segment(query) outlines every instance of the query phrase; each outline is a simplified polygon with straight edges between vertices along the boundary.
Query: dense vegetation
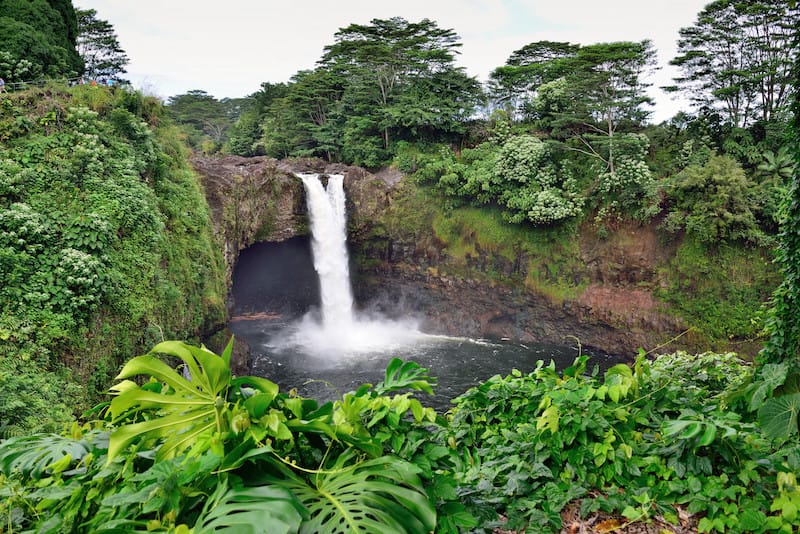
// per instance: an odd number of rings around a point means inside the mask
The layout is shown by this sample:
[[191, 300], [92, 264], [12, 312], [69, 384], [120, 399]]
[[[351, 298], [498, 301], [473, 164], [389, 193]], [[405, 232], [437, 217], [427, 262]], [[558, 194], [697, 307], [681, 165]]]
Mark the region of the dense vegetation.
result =
[[78, 29], [77, 16], [70, 0], [3, 0], [0, 4], [0, 76], [8, 83], [34, 80], [40, 77], [78, 76], [83, 70], [83, 62], [76, 48]]
[[[731, 336], [730, 325], [752, 323], [753, 309], [732, 304], [754, 299], [735, 290], [714, 280], [768, 276], [742, 263], [738, 251], [749, 246], [757, 263], [776, 241], [785, 280], [775, 293], [766, 322], [767, 346], [753, 365], [728, 354], [638, 356], [633, 366], [616, 365], [601, 375], [583, 355], [561, 373], [542, 361], [534, 369], [491, 378], [456, 399], [449, 414], [437, 414], [413, 396], [435, 388], [435, 379], [413, 362], [390, 361], [384, 379], [321, 405], [258, 377], [232, 377], [230, 343], [221, 355], [182, 342], [162, 341], [144, 356], [129, 357], [167, 337], [189, 339], [222, 317], [222, 271], [201, 189], [185, 163], [182, 145], [159, 103], [126, 90], [84, 86], [17, 92], [0, 98], [0, 275], [0, 433], [0, 522], [11, 532], [157, 531], [168, 532], [488, 532], [497, 527], [557, 532], [570, 512], [601, 514], [606, 532], [636, 521], [694, 525], [701, 532], [796, 532], [800, 527], [800, 436], [799, 181], [800, 101], [787, 73], [792, 61], [782, 50], [799, 50], [797, 8], [783, 3], [718, 0], [706, 6], [693, 27], [682, 30], [678, 64], [686, 71], [678, 83], [705, 105], [696, 116], [678, 116], [665, 125], [646, 125], [641, 75], [653, 62], [649, 41], [587, 45], [537, 41], [518, 50], [493, 74], [488, 94], [501, 108], [484, 122], [474, 118], [485, 91], [454, 65], [458, 36], [430, 21], [380, 20], [341, 29], [314, 71], [298, 73], [289, 84], [267, 84], [250, 100], [222, 103], [199, 90], [171, 99], [167, 110], [197, 147], [245, 154], [312, 155], [376, 167], [392, 163], [416, 179], [387, 217], [401, 217], [409, 234], [430, 223], [456, 257], [468, 258], [469, 247], [542, 247], [560, 257], [546, 265], [532, 261], [526, 283], [559, 298], [561, 272], [576, 268], [570, 254], [578, 225], [593, 225], [600, 235], [622, 220], [648, 222], [682, 238], [665, 298], [686, 313], [707, 316], [712, 335]], [[58, 33], [50, 48], [77, 42], [69, 2], [4, 2], [0, 25], [26, 24]], [[58, 434], [75, 410], [97, 393], [125, 359], [111, 398]], [[730, 72], [716, 62], [722, 50], [764, 60]], [[72, 68], [67, 60], [45, 65], [39, 71], [64, 75]], [[17, 41], [0, 32], [0, 54], [10, 54]]]
[[[683, 113], [660, 125], [648, 124], [647, 74], [654, 64], [650, 41], [580, 45], [548, 41], [533, 42], [513, 52], [484, 88], [466, 81], [453, 61], [460, 42], [455, 34], [427, 20], [415, 23], [396, 18], [342, 28], [312, 71], [298, 73], [288, 84], [263, 83], [260, 91], [241, 101], [219, 101], [198, 91], [176, 97], [170, 110], [177, 123], [184, 124], [196, 145], [240, 155], [311, 156], [375, 167], [390, 164], [414, 178], [426, 197], [440, 202], [446, 218], [468, 219], [479, 226], [462, 225], [464, 236], [481, 233], [479, 227], [494, 226], [497, 212], [509, 223], [526, 229], [506, 248], [558, 239], [561, 250], [575, 250], [578, 236], [592, 226], [602, 239], [626, 220], [657, 227], [664, 240], [680, 243], [673, 260], [662, 266], [664, 287], [654, 289], [668, 312], [689, 322], [704, 343], [755, 339], [763, 327], [758, 309], [777, 282], [771, 258], [780, 215], [779, 202], [785, 196], [794, 164], [785, 135], [789, 112], [792, 27], [787, 22], [798, 18], [797, 8], [778, 2], [739, 3], [717, 0], [700, 13], [694, 26], [682, 30], [679, 54], [673, 61], [683, 69], [672, 90], [685, 92], [699, 104], [694, 116]], [[557, 294], [575, 293], [586, 281], [572, 282], [575, 269], [553, 272], [546, 283]], [[745, 71], [726, 71], [729, 64], [747, 65]], [[553, 263], [568, 266], [573, 259], [558, 257]], [[436, 89], [444, 79], [453, 93]], [[728, 265], [734, 274], [730, 285], [726, 276]], [[726, 49], [724, 65], [719, 50]]]
[[43, 425], [53, 430], [77, 414], [102, 393], [121, 362], [166, 337], [196, 339], [203, 329], [224, 321], [224, 272], [218, 248], [212, 244], [209, 216], [201, 188], [186, 163], [184, 150], [171, 126], [160, 126], [162, 105], [137, 93], [82, 85], [70, 90], [51, 88], [3, 95], [0, 110], [0, 271], [0, 360], [0, 434], [9, 435]]
[[[622, 517], [604, 521], [610, 530], [626, 522], [656, 520], [675, 526], [693, 516], [700, 532], [794, 532], [800, 525], [800, 492], [795, 475], [800, 466], [797, 444], [797, 415], [763, 401], [787, 373], [774, 365], [765, 380], [753, 382], [752, 369], [731, 355], [678, 353], [649, 363], [642, 353], [633, 367], [619, 363], [602, 376], [586, 374], [587, 357], [580, 357], [561, 375], [541, 361], [531, 373], [492, 378], [458, 398], [446, 420], [412, 396], [412, 391], [429, 392], [436, 381], [414, 363], [392, 360], [381, 383], [364, 386], [324, 405], [284, 392], [266, 378], [230, 376], [230, 343], [222, 356], [177, 342], [167, 342], [125, 364], [103, 420], [73, 426], [68, 433], [15, 437], [0, 443], [0, 515], [11, 530], [77, 532], [98, 530], [208, 532], [221, 528], [244, 532], [487, 532], [501, 523], [498, 513], [508, 518], [505, 527], [558, 531], [566, 505], [578, 508], [582, 515], [600, 511]], [[177, 358], [184, 370], [183, 376], [159, 358], [159, 353]], [[130, 379], [141, 375], [150, 380], [137, 383]]]

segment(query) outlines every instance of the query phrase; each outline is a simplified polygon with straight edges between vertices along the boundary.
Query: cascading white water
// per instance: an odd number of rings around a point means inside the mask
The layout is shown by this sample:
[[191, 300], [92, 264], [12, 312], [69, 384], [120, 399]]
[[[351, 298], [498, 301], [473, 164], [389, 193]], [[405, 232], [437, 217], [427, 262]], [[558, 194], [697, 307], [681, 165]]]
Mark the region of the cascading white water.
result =
[[290, 350], [335, 362], [344, 357], [358, 355], [374, 355], [409, 347], [417, 343], [424, 335], [418, 329], [418, 321], [411, 320], [393, 321], [380, 316], [363, 317], [355, 312], [349, 276], [349, 261], [346, 245], [346, 230], [345, 195], [342, 175], [329, 175], [327, 191], [322, 185], [317, 174], [298, 174], [304, 183], [312, 233], [312, 249], [315, 268], [319, 276], [321, 301], [319, 314], [309, 313], [298, 323], [293, 325], [277, 339], [272, 339], [271, 348], [277, 351]]
[[322, 323], [326, 327], [345, 327], [353, 323], [353, 300], [349, 278], [348, 255], [346, 247], [346, 219], [345, 196], [342, 175], [329, 175], [327, 188], [324, 188], [318, 174], [299, 174], [305, 188], [311, 226], [314, 266], [319, 276], [321, 300]]

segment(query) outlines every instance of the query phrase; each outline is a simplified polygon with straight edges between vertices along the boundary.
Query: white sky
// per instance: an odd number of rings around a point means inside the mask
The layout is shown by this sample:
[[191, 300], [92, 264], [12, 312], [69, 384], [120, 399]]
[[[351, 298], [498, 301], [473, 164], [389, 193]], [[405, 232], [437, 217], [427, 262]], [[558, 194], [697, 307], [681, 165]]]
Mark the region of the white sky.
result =
[[99, 18], [109, 21], [117, 31], [121, 45], [130, 58], [127, 77], [139, 89], [164, 98], [199, 88], [218, 98], [246, 96], [258, 90], [262, 82], [286, 82], [296, 71], [313, 68], [327, 44], [333, 44], [335, 31], [351, 24], [399, 16], [414, 22], [426, 17], [459, 34], [463, 45], [457, 63], [484, 82], [493, 69], [503, 64], [512, 52], [531, 42], [542, 40], [563, 41], [586, 45], [600, 42], [653, 40], [661, 68], [652, 79], [651, 95], [656, 101], [652, 118], [656, 123], [671, 117], [679, 110], [688, 110], [688, 104], [663, 93], [657, 86], [670, 84], [677, 72], [666, 64], [675, 56], [679, 28], [693, 25], [698, 13], [711, 0], [395, 0], [391, 2], [380, 0], [73, 0], [75, 7], [96, 9]]

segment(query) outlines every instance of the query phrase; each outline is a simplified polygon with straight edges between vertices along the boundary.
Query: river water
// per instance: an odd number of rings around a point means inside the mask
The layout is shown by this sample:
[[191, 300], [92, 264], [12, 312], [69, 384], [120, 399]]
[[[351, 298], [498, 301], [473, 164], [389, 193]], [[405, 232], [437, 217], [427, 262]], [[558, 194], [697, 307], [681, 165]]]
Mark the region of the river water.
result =
[[[416, 362], [438, 379], [435, 395], [426, 402], [441, 411], [447, 411], [451, 399], [496, 374], [506, 375], [515, 369], [526, 373], [540, 360], [554, 360], [559, 368], [569, 366], [579, 354], [579, 347], [522, 344], [504, 340], [490, 341], [435, 335], [421, 331], [412, 311], [400, 320], [360, 311], [353, 300], [347, 245], [344, 176], [328, 175], [323, 182], [318, 175], [300, 174], [305, 190], [312, 234], [311, 245], [305, 239], [295, 239], [282, 243], [257, 245], [241, 253], [233, 274], [234, 316], [230, 323], [231, 331], [248, 342], [254, 357], [253, 373], [271, 379], [285, 390], [295, 388], [302, 396], [325, 400], [332, 400], [367, 383], [375, 384], [383, 379], [386, 366], [395, 357]], [[619, 360], [606, 355], [596, 354], [593, 362], [604, 369]]]
[[[444, 413], [450, 405], [450, 399], [496, 374], [505, 375], [516, 369], [525, 372], [531, 370], [538, 360], [554, 360], [560, 369], [570, 365], [578, 354], [577, 346], [515, 343], [509, 340], [484, 340], [426, 335], [417, 331], [413, 321], [388, 323], [399, 327], [377, 332], [376, 336], [384, 345], [371, 350], [350, 352], [332, 347], [328, 350], [312, 345], [312, 349], [291, 340], [303, 335], [304, 320], [313, 327], [319, 321], [320, 307], [319, 281], [313, 265], [310, 240], [306, 238], [295, 238], [279, 243], [261, 243], [242, 251], [233, 274], [231, 331], [249, 344], [254, 360], [252, 373], [275, 381], [283, 392], [295, 387], [301, 395], [322, 401], [331, 400], [366, 383], [375, 384], [383, 379], [386, 365], [394, 357], [414, 361], [430, 370], [430, 374], [438, 379], [434, 398], [424, 394], [417, 395], [424, 404]], [[590, 354], [589, 370], [595, 363], [603, 370], [620, 361], [617, 357], [595, 352]], [[372, 317], [367, 322], [381, 326], [381, 322]], [[369, 308], [368, 302], [355, 308]]]

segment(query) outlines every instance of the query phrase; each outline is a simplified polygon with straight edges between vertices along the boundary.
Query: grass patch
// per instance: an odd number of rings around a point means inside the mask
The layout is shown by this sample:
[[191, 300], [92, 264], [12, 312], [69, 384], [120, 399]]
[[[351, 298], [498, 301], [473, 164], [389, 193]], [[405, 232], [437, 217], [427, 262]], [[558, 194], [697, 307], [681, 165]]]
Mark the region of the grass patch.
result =
[[780, 275], [770, 258], [768, 249], [748, 247], [737, 244], [726, 244], [715, 247], [708, 247], [692, 239], [687, 239], [680, 246], [675, 256], [661, 269], [661, 278], [667, 281], [667, 287], [657, 291], [656, 296], [673, 306], [672, 312], [682, 316], [712, 342], [751, 339], [759, 335], [763, 326], [761, 321], [763, 303], [767, 301], [780, 279]]
[[[433, 222], [433, 229], [438, 239], [447, 245], [448, 256], [458, 265], [468, 265], [482, 256], [487, 256], [497, 261], [485, 261], [480, 264], [489, 266], [508, 263], [515, 277], [523, 280], [526, 287], [549, 298], [552, 302], [561, 302], [565, 299], [576, 297], [586, 284], [585, 270], [580, 258], [579, 244], [576, 228], [569, 226], [550, 228], [537, 228], [521, 225], [512, 225], [504, 221], [499, 209], [488, 208], [463, 207], [454, 209], [446, 213], [440, 212]], [[484, 272], [492, 278], [505, 278], [507, 270], [500, 271], [489, 268]]]

